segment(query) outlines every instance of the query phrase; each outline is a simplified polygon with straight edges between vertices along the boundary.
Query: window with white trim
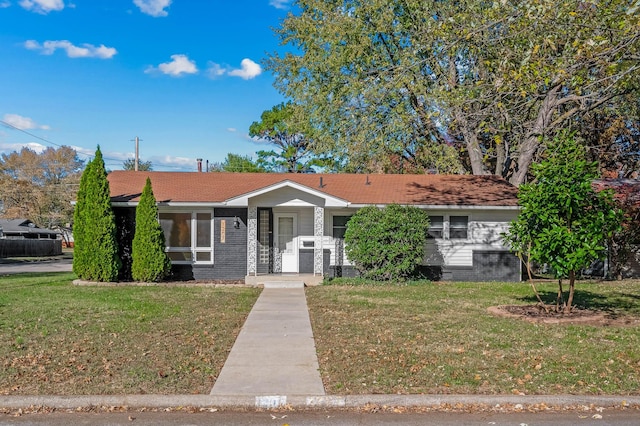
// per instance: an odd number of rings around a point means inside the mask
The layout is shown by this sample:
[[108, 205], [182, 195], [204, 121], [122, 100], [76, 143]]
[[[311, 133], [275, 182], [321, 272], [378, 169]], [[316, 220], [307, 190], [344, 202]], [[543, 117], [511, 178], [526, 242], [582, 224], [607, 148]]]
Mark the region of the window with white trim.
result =
[[333, 232], [333, 238], [339, 239], [343, 239], [345, 234], [348, 222], [351, 216], [333, 216], [333, 229], [332, 234]]
[[439, 239], [444, 237], [444, 216], [429, 216], [429, 227], [427, 233], [427, 238], [431, 239], [435, 238], [439, 238]]
[[467, 239], [468, 235], [468, 216], [450, 216], [449, 221], [449, 239]]
[[169, 257], [174, 264], [188, 264], [192, 263], [201, 264], [213, 264], [213, 212], [209, 211], [166, 211], [159, 213], [159, 220], [165, 236], [166, 250]]

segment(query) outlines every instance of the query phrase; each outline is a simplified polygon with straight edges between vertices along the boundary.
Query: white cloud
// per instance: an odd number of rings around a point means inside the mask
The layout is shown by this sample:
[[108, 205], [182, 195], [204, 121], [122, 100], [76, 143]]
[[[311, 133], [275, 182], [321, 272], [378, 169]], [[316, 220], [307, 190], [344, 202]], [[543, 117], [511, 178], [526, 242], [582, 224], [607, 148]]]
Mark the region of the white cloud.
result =
[[278, 9], [288, 9], [291, 2], [291, 0], [270, 0], [268, 4]]
[[163, 17], [168, 16], [168, 12], [164, 9], [171, 6], [172, 0], [134, 0], [133, 3], [139, 8], [142, 13], [149, 15], [153, 17]]
[[210, 78], [214, 79], [223, 75], [227, 72], [222, 66], [218, 64], [213, 62], [208, 62], [207, 74]]
[[65, 6], [63, 0], [21, 0], [19, 3], [20, 6], [27, 10], [32, 11], [36, 13], [43, 14], [47, 14], [52, 11], [59, 11], [63, 10]]
[[7, 0], [3, 0], [5, 1], [0, 1], [0, 8], [7, 8], [11, 6], [11, 3]]
[[18, 129], [23, 130], [39, 129], [40, 130], [49, 130], [51, 126], [37, 124], [34, 120], [28, 117], [24, 117], [17, 114], [5, 114], [2, 120], [11, 126]]
[[246, 80], [254, 78], [262, 73], [262, 69], [260, 65], [250, 59], [246, 58], [241, 61], [241, 69], [234, 69], [228, 72], [229, 75], [234, 76], [240, 77]]
[[231, 127], [227, 128], [228, 133], [229, 132], [233, 132], [231, 133], [237, 132], [237, 129], [232, 127]]
[[150, 66], [144, 73], [150, 73], [158, 71], [164, 74], [174, 77], [178, 77], [184, 74], [195, 74], [199, 72], [194, 61], [190, 60], [185, 54], [176, 54], [171, 56], [172, 61], [170, 62], [159, 64], [157, 68]]
[[29, 40], [24, 43], [25, 48], [32, 50], [39, 50], [42, 54], [51, 55], [58, 49], [65, 50], [68, 57], [73, 58], [92, 58], [109, 59], [116, 55], [117, 51], [115, 48], [107, 47], [103, 45], [97, 46], [85, 43], [80, 46], [76, 46], [66, 40], [49, 40], [41, 44], [34, 40]]
[[167, 155], [163, 156], [151, 156], [149, 159], [152, 163], [154, 170], [168, 169], [172, 170], [181, 169], [179, 170], [196, 171], [197, 169], [197, 164], [196, 159], [192, 158], [182, 157], [177, 157]]
[[70, 147], [76, 151], [80, 155], [92, 158], [95, 156], [95, 148], [91, 149], [72, 145]]
[[0, 153], [7, 154], [14, 152], [20, 152], [23, 148], [27, 148], [37, 153], [42, 153], [47, 147], [41, 144], [34, 142], [28, 143], [0, 143]]
[[234, 69], [228, 66], [223, 66], [213, 62], [208, 62], [207, 75], [213, 79], [225, 75], [240, 77], [246, 80], [252, 79], [261, 74], [262, 70], [261, 66], [250, 59], [246, 58], [241, 61], [241, 68], [237, 69]]

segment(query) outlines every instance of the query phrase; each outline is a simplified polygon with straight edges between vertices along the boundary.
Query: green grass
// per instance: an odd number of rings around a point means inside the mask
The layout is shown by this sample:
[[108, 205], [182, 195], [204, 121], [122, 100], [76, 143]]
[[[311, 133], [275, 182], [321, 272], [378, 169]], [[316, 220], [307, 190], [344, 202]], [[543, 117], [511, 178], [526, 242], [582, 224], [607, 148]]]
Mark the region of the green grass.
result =
[[[529, 286], [523, 283], [437, 283], [411, 282], [401, 286], [359, 281], [348, 282], [332, 281], [332, 285], [307, 288], [307, 297], [323, 380], [328, 394], [410, 393], [543, 394], [639, 394], [640, 382], [640, 281], [577, 284], [576, 304], [597, 308], [616, 318], [630, 320], [625, 326], [545, 325], [488, 315], [487, 306], [536, 303]], [[85, 287], [72, 285], [73, 273], [25, 274], [0, 277], [0, 394], [93, 394], [158, 393], [162, 394], [209, 393], [240, 329], [260, 291], [252, 288], [158, 287]], [[548, 303], [554, 301], [556, 285], [540, 283], [539, 290]]]
[[70, 284], [75, 275], [70, 273], [46, 274], [24, 274], [0, 277], [0, 394], [41, 394], [208, 393], [221, 369], [240, 329], [259, 293], [258, 289], [242, 288], [166, 287], [81, 287]]
[[[576, 305], [594, 307], [605, 311], [612, 317], [629, 319], [631, 323], [624, 326], [548, 325], [491, 316], [487, 312], [487, 307], [508, 304], [531, 304], [536, 302], [528, 283], [411, 283], [399, 286], [347, 281], [348, 286], [336, 281], [331, 285], [307, 289], [307, 297], [323, 380], [328, 394], [411, 393], [538, 394], [638, 394], [640, 390], [640, 282], [604, 283], [578, 283]], [[540, 284], [538, 289], [549, 303], [555, 299], [556, 284]]]

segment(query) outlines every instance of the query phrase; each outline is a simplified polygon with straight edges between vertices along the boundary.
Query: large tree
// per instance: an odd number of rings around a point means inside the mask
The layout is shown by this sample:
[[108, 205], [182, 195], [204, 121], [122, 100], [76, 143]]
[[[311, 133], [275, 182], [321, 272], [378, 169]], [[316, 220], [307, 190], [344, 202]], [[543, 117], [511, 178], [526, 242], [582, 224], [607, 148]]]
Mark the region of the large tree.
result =
[[[571, 312], [574, 294], [576, 275], [594, 261], [606, 257], [605, 244], [619, 228], [621, 217], [620, 211], [614, 205], [612, 193], [608, 191], [597, 191], [593, 184], [598, 175], [597, 163], [587, 160], [586, 149], [567, 133], [561, 133], [548, 147], [543, 161], [532, 166], [534, 181], [520, 186], [518, 197], [521, 208], [518, 219], [511, 224], [505, 240], [515, 252], [531, 261], [549, 265], [559, 281], [557, 308], [566, 313]], [[564, 298], [562, 284], [564, 277], [569, 279], [568, 298]]]
[[[638, 90], [640, 29], [637, 13], [630, 13], [631, 1], [587, 2], [540, 0], [528, 2], [503, 1], [499, 2], [416, 0], [327, 1], [323, 0], [298, 0], [298, 13], [289, 15], [278, 30], [282, 42], [294, 48], [286, 54], [272, 54], [266, 66], [275, 73], [277, 88], [304, 109], [310, 120], [316, 150], [346, 157], [353, 169], [370, 169], [372, 157], [377, 164], [387, 158], [400, 158], [398, 172], [404, 162], [410, 164], [410, 169], [434, 169], [448, 173], [462, 168], [475, 174], [495, 173], [508, 177], [515, 185], [525, 182], [531, 163], [537, 160], [541, 148], [559, 129], [574, 125], [583, 114], [607, 106], [618, 97]], [[438, 155], [449, 160], [436, 162]]]
[[281, 103], [266, 111], [261, 114], [261, 120], [252, 123], [249, 130], [250, 135], [260, 141], [265, 141], [276, 146], [276, 150], [261, 150], [257, 152], [258, 158], [257, 165], [263, 169], [273, 172], [284, 172], [293, 173], [308, 172], [315, 166], [327, 166], [327, 161], [315, 155], [312, 149], [311, 139], [307, 135], [307, 125], [301, 109], [293, 103]]
[[75, 205], [73, 229], [74, 241], [74, 248], [73, 271], [81, 279], [93, 281], [116, 281], [121, 264], [118, 254], [115, 219], [111, 206], [109, 185], [102, 154], [98, 145], [94, 158], [87, 166], [82, 175]]
[[73, 209], [71, 202], [75, 197], [83, 165], [83, 161], [79, 159], [75, 150], [65, 145], [56, 149], [50, 147], [39, 153], [25, 147], [21, 151], [3, 155], [0, 159], [0, 199], [4, 204], [3, 216], [9, 218], [28, 218], [41, 226], [49, 228], [63, 227], [72, 221]]

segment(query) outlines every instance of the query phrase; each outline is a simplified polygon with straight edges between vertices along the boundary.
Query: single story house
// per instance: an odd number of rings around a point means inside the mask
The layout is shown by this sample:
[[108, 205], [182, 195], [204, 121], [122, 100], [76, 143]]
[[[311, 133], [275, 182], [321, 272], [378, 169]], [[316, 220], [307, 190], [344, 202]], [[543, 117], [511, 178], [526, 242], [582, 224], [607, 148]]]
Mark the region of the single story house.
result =
[[186, 279], [207, 280], [244, 280], [248, 283], [259, 283], [262, 276], [287, 274], [303, 274], [317, 278], [354, 275], [355, 271], [345, 254], [343, 236], [350, 217], [359, 209], [368, 205], [384, 206], [389, 204], [412, 205], [427, 210], [430, 220], [429, 238], [424, 263], [424, 272], [434, 279], [484, 281], [503, 280], [520, 281], [522, 271], [520, 262], [502, 242], [501, 235], [518, 215], [517, 189], [502, 178], [494, 176], [452, 175], [330, 174], [230, 173], [114, 171], [108, 174], [113, 208], [117, 218], [121, 250], [125, 258], [129, 254], [135, 223], [135, 209], [148, 176], [151, 180], [174, 274]]
[[18, 219], [0, 219], [0, 237], [7, 239], [57, 239], [61, 233], [57, 231], [38, 227], [35, 223], [28, 219], [20, 218]]
[[28, 219], [0, 219], [0, 258], [13, 257], [48, 256], [54, 256], [62, 254], [62, 246], [59, 232], [52, 230], [38, 227], [35, 223]]

